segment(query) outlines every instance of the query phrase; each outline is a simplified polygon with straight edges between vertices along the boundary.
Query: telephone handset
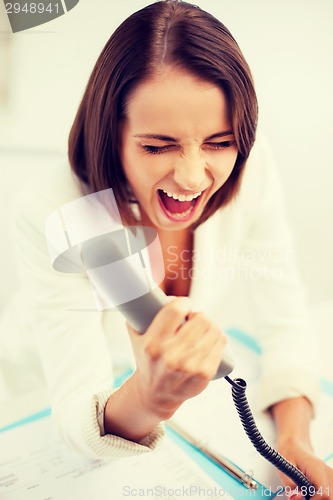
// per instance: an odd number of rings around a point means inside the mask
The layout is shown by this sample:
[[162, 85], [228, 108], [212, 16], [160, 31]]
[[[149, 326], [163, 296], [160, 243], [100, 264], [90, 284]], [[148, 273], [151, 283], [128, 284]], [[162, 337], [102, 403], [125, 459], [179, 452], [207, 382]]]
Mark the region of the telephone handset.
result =
[[[127, 242], [122, 247], [120, 238], [110, 233], [81, 243], [81, 257], [89, 277], [96, 288], [115, 303], [117, 308], [125, 317], [134, 329], [140, 333], [144, 333], [160, 309], [170, 301], [167, 296], [155, 283], [141, 295], [131, 292], [145, 289], [146, 285], [145, 275], [142, 271], [143, 257], [139, 262], [139, 266], [129, 259], [129, 253], [127, 249]], [[115, 280], [110, 274], [107, 267], [110, 262], [110, 255], [113, 261], [121, 265], [122, 281], [129, 290], [129, 297], [135, 297], [122, 303], [124, 296], [123, 289], [120, 285], [119, 280]], [[214, 379], [224, 377], [230, 373], [234, 367], [233, 362], [228, 356], [224, 355], [221, 361]], [[130, 243], [133, 249], [133, 239]], [[127, 237], [133, 233], [128, 232]]]

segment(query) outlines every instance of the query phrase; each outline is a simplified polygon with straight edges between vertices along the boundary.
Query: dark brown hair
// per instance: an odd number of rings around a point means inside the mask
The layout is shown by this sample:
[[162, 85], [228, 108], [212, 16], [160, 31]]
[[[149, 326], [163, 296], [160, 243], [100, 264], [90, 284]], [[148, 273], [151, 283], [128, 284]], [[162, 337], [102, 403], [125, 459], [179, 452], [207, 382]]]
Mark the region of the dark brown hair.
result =
[[236, 42], [226, 27], [216, 18], [194, 5], [176, 0], [164, 0], [151, 4], [128, 17], [110, 37], [96, 63], [91, 75], [69, 136], [69, 158], [72, 169], [91, 193], [112, 187], [124, 224], [135, 224], [130, 205], [130, 197], [120, 158], [120, 122], [126, 111], [126, 103], [131, 92], [141, 83], [153, 75], [161, 64], [171, 65], [187, 71], [203, 80], [211, 82], [218, 86], [225, 92], [228, 101], [233, 130], [238, 149], [238, 156], [233, 170], [227, 181], [208, 201], [198, 225], [233, 198], [239, 187], [244, 164], [254, 143], [257, 121], [257, 101], [250, 70]]

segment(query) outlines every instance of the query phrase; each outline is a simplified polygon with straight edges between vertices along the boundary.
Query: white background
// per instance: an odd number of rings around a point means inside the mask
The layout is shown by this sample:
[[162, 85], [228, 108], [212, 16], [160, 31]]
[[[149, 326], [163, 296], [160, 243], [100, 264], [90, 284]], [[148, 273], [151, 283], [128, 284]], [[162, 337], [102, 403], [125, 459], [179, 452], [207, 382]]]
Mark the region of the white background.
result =
[[[197, 4], [217, 17], [229, 28], [238, 42], [252, 69], [259, 99], [261, 128], [269, 142], [283, 182], [290, 221], [294, 234], [301, 275], [306, 288], [309, 303], [314, 306], [333, 300], [333, 238], [332, 233], [333, 191], [333, 101], [332, 97], [333, 81], [333, 2], [328, 0], [197, 0]], [[97, 57], [112, 32], [126, 16], [152, 2], [141, 0], [80, 0], [79, 4], [67, 14], [45, 25], [12, 35], [0, 1], [0, 13], [2, 23], [0, 35], [0, 69], [1, 81], [7, 92], [0, 102], [0, 169], [1, 177], [0, 226], [2, 231], [0, 303], [16, 285], [16, 281], [8, 234], [8, 205], [19, 189], [37, 168], [46, 168], [58, 157], [66, 154], [68, 133], [90, 73]], [[9, 39], [10, 52], [3, 50]]]

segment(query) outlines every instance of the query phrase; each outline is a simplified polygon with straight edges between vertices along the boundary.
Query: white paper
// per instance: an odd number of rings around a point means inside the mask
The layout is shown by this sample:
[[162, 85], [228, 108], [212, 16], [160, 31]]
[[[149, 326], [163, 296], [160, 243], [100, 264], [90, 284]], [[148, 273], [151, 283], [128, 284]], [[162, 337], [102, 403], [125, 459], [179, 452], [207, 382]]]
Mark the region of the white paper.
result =
[[152, 452], [134, 457], [118, 459], [108, 463], [104, 461], [85, 459], [67, 449], [57, 436], [50, 416], [0, 434], [0, 500], [7, 500], [118, 500], [122, 498], [145, 497], [153, 500], [164, 498], [171, 500], [187, 497], [194, 499], [209, 498], [213, 500], [233, 499], [216, 483], [189, 457], [167, 437], [159, 448]]

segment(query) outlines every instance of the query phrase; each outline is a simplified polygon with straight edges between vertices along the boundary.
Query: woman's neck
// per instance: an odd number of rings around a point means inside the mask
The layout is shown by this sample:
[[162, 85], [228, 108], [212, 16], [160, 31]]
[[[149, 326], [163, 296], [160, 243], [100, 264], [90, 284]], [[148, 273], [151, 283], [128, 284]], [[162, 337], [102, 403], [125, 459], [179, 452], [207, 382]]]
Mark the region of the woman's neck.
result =
[[190, 290], [191, 280], [192, 259], [193, 245], [193, 231], [187, 229], [183, 231], [163, 231], [158, 232], [159, 237], [162, 250], [164, 263], [165, 277], [160, 287], [169, 295], [188, 295]]

